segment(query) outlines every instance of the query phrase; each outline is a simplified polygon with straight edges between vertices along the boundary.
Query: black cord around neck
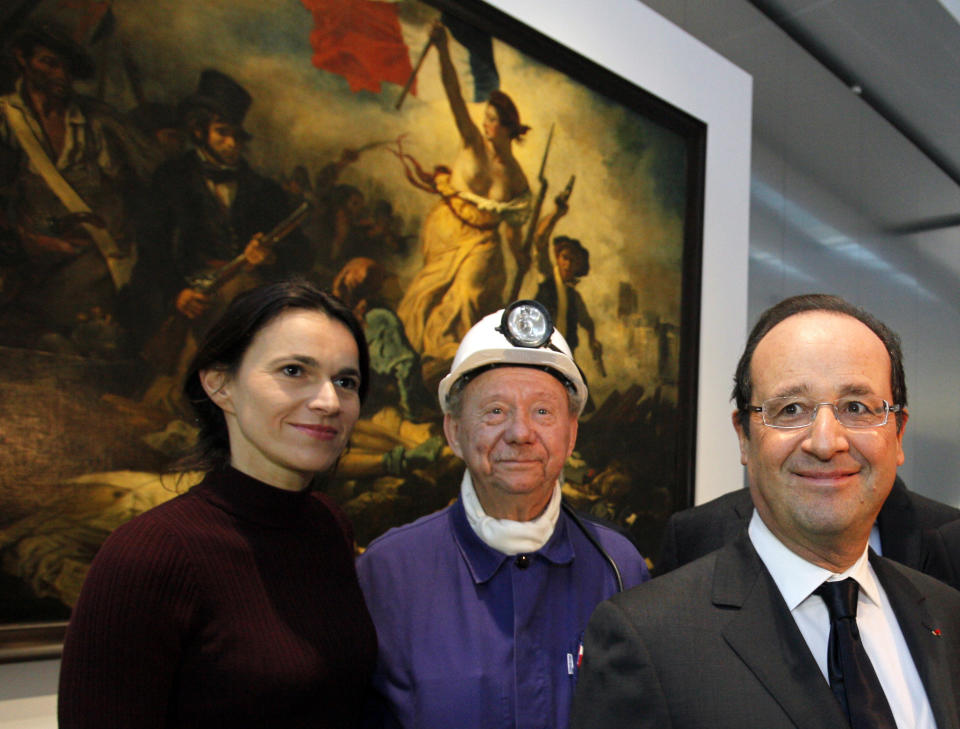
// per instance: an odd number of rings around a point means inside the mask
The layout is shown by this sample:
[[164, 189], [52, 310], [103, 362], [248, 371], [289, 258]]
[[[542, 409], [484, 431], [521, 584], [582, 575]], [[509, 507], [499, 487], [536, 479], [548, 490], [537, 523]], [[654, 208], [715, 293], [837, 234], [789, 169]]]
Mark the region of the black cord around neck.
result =
[[583, 533], [591, 544], [595, 547], [611, 567], [614, 573], [617, 585], [617, 592], [624, 592], [623, 583], [620, 571], [615, 561], [594, 536], [569, 504], [562, 500], [561, 507]]

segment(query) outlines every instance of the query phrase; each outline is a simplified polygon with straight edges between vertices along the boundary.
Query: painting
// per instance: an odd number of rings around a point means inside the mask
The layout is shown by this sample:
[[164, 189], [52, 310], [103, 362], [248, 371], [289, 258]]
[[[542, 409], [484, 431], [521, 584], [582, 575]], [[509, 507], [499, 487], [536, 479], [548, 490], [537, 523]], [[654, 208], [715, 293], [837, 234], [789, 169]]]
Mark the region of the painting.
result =
[[[180, 379], [204, 327], [243, 289], [283, 276], [302, 275], [337, 293], [361, 318], [372, 354], [371, 395], [336, 474], [321, 485], [351, 516], [360, 550], [380, 533], [447, 505], [458, 493], [463, 467], [443, 440], [436, 389], [464, 332], [479, 318], [518, 298], [536, 298], [548, 308], [588, 379], [590, 394], [575, 452], [565, 466], [564, 496], [576, 509], [616, 524], [654, 559], [668, 514], [690, 505], [692, 497], [705, 125], [478, 0], [278, 0], [268, 5], [251, 0], [154, 3], [147, 0], [16, 0], [0, 12], [0, 376], [0, 661], [54, 655], [91, 559], [114, 527], [189, 488], [199, 474], [168, 475], [165, 469], [195, 438], [194, 420], [180, 394]], [[478, 167], [464, 151], [481, 139], [495, 140], [497, 156]]]

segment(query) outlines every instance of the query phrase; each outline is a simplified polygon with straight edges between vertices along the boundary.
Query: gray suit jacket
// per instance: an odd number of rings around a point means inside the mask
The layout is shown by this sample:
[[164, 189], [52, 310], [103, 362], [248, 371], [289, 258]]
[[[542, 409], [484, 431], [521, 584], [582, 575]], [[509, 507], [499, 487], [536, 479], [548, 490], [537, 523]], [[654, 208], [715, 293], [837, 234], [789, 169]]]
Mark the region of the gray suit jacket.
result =
[[[599, 604], [585, 634], [584, 657], [572, 711], [571, 729], [754, 729], [837, 729], [847, 722], [773, 581], [745, 533], [729, 545], [678, 570]], [[929, 697], [939, 729], [960, 729], [960, 592], [914, 570], [871, 554], [871, 564], [889, 597]]]
[[925, 560], [922, 571], [960, 589], [960, 520], [956, 520], [929, 531], [925, 535]]
[[[654, 574], [659, 576], [702, 556], [732, 541], [747, 527], [754, 508], [748, 489], [741, 489], [722, 496], [698, 507], [675, 513], [668, 521], [663, 538], [660, 557], [654, 567]], [[933, 574], [928, 568], [924, 532], [960, 518], [960, 510], [909, 491], [898, 476], [878, 517], [878, 524], [883, 556], [918, 570]], [[959, 590], [960, 583], [947, 582]]]

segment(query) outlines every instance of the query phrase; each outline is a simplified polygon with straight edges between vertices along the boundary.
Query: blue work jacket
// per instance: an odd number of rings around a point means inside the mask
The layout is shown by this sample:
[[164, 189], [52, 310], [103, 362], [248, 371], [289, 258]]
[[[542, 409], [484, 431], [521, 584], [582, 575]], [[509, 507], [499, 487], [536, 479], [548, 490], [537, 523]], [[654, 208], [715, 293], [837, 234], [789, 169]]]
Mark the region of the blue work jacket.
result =
[[[379, 658], [373, 684], [383, 702], [382, 727], [482, 729], [565, 729], [577, 676], [582, 635], [594, 607], [617, 591], [613, 569], [563, 510], [551, 537], [539, 551], [523, 556], [508, 556], [484, 544], [469, 525], [460, 499], [453, 506], [388, 532], [372, 543], [358, 561], [359, 580], [378, 634]], [[586, 526], [616, 562], [626, 589], [650, 578], [644, 561], [630, 541], [610, 528], [587, 521]]]

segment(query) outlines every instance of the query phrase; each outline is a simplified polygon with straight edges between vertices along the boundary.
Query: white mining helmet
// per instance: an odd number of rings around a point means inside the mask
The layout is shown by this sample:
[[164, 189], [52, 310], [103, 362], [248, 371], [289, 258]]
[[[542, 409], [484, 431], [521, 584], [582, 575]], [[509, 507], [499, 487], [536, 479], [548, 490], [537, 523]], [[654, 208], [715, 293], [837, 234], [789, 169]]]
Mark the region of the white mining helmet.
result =
[[552, 371], [571, 384], [576, 394], [570, 394], [579, 416], [587, 403], [588, 389], [584, 376], [575, 362], [568, 344], [553, 325], [548, 312], [538, 301], [520, 300], [504, 309], [483, 318], [468, 331], [461, 341], [451, 366], [451, 371], [440, 381], [438, 391], [441, 409], [447, 414], [450, 389], [461, 377], [478, 369], [496, 366], [530, 366]]

